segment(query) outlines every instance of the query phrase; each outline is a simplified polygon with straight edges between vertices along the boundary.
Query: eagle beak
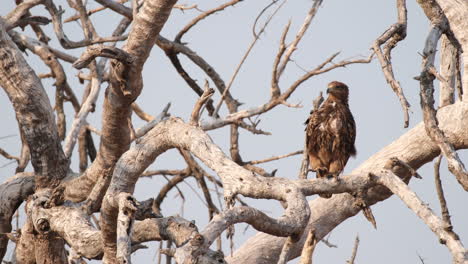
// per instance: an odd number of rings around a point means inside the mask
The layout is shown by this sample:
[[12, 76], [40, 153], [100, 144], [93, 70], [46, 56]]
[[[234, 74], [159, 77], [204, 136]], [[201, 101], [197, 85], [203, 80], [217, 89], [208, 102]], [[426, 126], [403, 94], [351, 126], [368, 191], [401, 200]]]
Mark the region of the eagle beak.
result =
[[326, 91], [327, 95], [328, 94], [331, 92], [332, 88], [328, 88]]

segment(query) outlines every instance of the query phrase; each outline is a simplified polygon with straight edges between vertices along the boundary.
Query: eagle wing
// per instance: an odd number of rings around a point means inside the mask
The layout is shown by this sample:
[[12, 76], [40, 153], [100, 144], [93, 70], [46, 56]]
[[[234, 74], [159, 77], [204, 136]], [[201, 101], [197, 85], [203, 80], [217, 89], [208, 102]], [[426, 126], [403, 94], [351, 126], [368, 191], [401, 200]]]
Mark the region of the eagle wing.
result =
[[318, 168], [324, 168], [331, 173], [341, 173], [349, 158], [357, 153], [354, 145], [356, 134], [355, 122], [347, 104], [343, 104], [338, 102], [331, 102], [326, 100], [318, 110], [312, 112], [306, 122], [307, 126], [306, 131], [306, 145], [312, 171]]
[[328, 165], [330, 162], [332, 152], [333, 142], [333, 136], [327, 127], [327, 122], [330, 116], [334, 112], [332, 107], [326, 100], [318, 110], [312, 111], [309, 117], [306, 122], [307, 125], [306, 130], [306, 143], [310, 166], [312, 170], [317, 170], [317, 168], [323, 168], [328, 169]]

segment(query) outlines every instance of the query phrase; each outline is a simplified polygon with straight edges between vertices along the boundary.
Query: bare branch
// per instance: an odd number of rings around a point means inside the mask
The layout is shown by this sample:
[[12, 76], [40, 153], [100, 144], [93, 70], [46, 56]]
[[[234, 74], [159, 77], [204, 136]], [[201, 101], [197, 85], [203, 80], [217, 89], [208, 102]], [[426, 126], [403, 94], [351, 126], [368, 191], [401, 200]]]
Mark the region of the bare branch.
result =
[[200, 116], [200, 111], [202, 107], [211, 97], [214, 94], [215, 90], [209, 87], [208, 81], [206, 79], [205, 84], [205, 89], [203, 93], [199, 99], [197, 101], [192, 111], [192, 113], [190, 119], [190, 124], [193, 125], [198, 125], [199, 120]]
[[147, 113], [142, 109], [141, 108], [135, 101], [133, 104], [132, 102], [132, 109], [137, 116], [141, 119], [145, 121], [149, 122], [155, 119], [155, 117]]
[[442, 183], [440, 177], [440, 165], [442, 158], [441, 154], [439, 156], [434, 163], [434, 173], [436, 190], [440, 205], [441, 209], [442, 219], [445, 223], [447, 226], [447, 230], [450, 231], [452, 230], [452, 225], [449, 212], [448, 209], [442, 186]]
[[[88, 11], [87, 14], [89, 16], [96, 13], [104, 10], [107, 9], [107, 6], [104, 6], [91, 10]], [[64, 20], [64, 23], [67, 23], [81, 19], [80, 18], [80, 14], [76, 14], [76, 15], [70, 17]], [[130, 0], [117, 0], [116, 2], [120, 3], [121, 4], [128, 2]], [[98, 0], [97, 2], [99, 2]]]
[[[92, 44], [120, 41], [127, 38], [124, 36], [120, 36], [104, 38], [99, 37], [95, 36], [91, 36], [87, 34], [84, 40], [78, 41], [71, 41], [65, 34], [63, 29], [62, 16], [64, 12], [61, 7], [57, 8], [52, 0], [43, 0], [47, 10], [51, 15], [55, 33], [62, 47], [66, 49], [70, 49], [88, 46]], [[82, 18], [84, 16], [79, 16]], [[85, 26], [83, 29], [87, 28]]]
[[71, 129], [65, 140], [64, 145], [64, 151], [67, 158], [70, 158], [78, 136], [80, 130], [82, 125], [84, 124], [89, 113], [92, 109], [98, 97], [101, 85], [100, 79], [97, 76], [92, 78], [91, 83], [91, 89], [90, 93], [83, 104], [82, 104], [81, 108], [75, 117], [73, 121]]
[[434, 75], [430, 73], [430, 69], [433, 65], [435, 57], [437, 43], [442, 33], [440, 27], [432, 27], [432, 28], [427, 38], [423, 53], [422, 70], [421, 74], [419, 78], [420, 84], [421, 107], [423, 111], [423, 115], [426, 131], [432, 140], [437, 143], [447, 160], [449, 169], [456, 177], [458, 181], [467, 192], [468, 190], [468, 173], [454, 148], [452, 144], [449, 143], [445, 135], [438, 126], [438, 121], [434, 107], [434, 100], [433, 96], [434, 88], [433, 83]]
[[[197, 83], [186, 71], [182, 65], [179, 59], [175, 50], [170, 47], [165, 47], [164, 50], [169, 59], [179, 74], [194, 92], [200, 96], [202, 96], [203, 92], [203, 90]], [[213, 101], [212, 99], [209, 99], [206, 105], [206, 107], [210, 116], [212, 116], [214, 112]]]
[[291, 24], [291, 20], [289, 20], [287, 25], [286, 25], [280, 38], [280, 43], [279, 50], [274, 60], [272, 73], [271, 84], [270, 96], [273, 98], [278, 97], [281, 93], [278, 82], [279, 82], [278, 73], [278, 68], [281, 61], [281, 59], [283, 55], [286, 50], [286, 47], [285, 40]]
[[301, 257], [300, 264], [312, 264], [312, 259], [313, 253], [318, 242], [315, 238], [314, 229], [310, 229], [309, 231], [301, 253]]
[[[131, 263], [130, 259], [130, 255], [132, 251], [131, 246], [131, 233], [133, 228], [134, 222], [135, 213], [138, 205], [135, 199], [129, 194], [121, 193], [119, 196], [119, 211], [117, 221], [117, 251], [116, 256], [118, 263], [124, 264]], [[102, 261], [106, 262], [106, 258]]]
[[20, 158], [15, 156], [13, 156], [11, 155], [1, 148], [0, 149], [0, 155], [1, 155], [5, 158], [10, 160], [14, 159], [15, 160], [18, 162], [20, 161]]
[[[398, 42], [406, 38], [407, 19], [406, 0], [397, 0], [398, 18], [398, 22], [394, 24], [381, 35], [373, 44], [372, 48], [377, 56], [381, 65], [385, 78], [399, 99], [404, 113], [404, 127], [407, 128], [409, 124], [409, 109], [410, 105], [408, 102], [398, 81], [395, 80], [391, 59], [391, 52]], [[387, 43], [382, 53], [380, 45]]]
[[176, 42], [180, 43], [182, 38], [184, 35], [186, 33], [194, 26], [199, 22], [209, 16], [223, 10], [229, 6], [233, 6], [238, 3], [242, 1], [243, 0], [232, 0], [230, 1], [217, 7], [207, 11], [201, 14], [187, 24], [176, 36], [174, 40]]
[[139, 138], [141, 137], [154, 127], [156, 124], [169, 117], [170, 116], [168, 112], [171, 105], [171, 103], [168, 103], [165, 107], [160, 114], [159, 114], [152, 120], [148, 123], [146, 124], [142, 127], [136, 130], [135, 134], [135, 138]]
[[126, 17], [131, 20], [133, 20], [133, 16], [132, 9], [127, 7], [122, 4], [112, 0], [97, 0], [95, 1], [106, 7]]
[[[175, 42], [170, 41], [159, 35], [155, 42], [160, 48], [167, 52], [168, 51], [172, 52], [181, 53], [185, 55], [194, 63], [198, 66], [208, 75], [215, 85], [220, 93], [223, 94], [225, 90], [226, 86], [224, 82], [216, 70], [201, 57], [185, 45]], [[226, 93], [225, 100], [228, 108], [230, 112], [236, 111], [238, 105], [239, 105], [237, 101], [233, 99], [231, 95], [228, 90]]]
[[246, 52], [241, 59], [241, 60], [236, 68], [229, 81], [227, 86], [222, 95], [219, 102], [215, 109], [214, 116], [216, 116], [218, 112], [227, 93], [230, 89], [240, 69], [246, 60], [250, 53], [253, 48], [259, 39], [261, 35], [265, 30], [268, 25], [272, 19], [286, 2], [287, 1], [283, 1], [274, 11], [268, 18], [262, 27], [259, 32], [254, 34], [254, 39], [249, 46]]
[[[105, 184], [109, 182], [115, 163], [122, 153], [128, 149], [131, 141], [128, 120], [131, 115], [131, 105], [140, 94], [143, 86], [141, 72], [144, 64], [148, 57], [153, 46], [156, 38], [172, 10], [172, 5], [175, 4], [175, 0], [154, 0], [145, 2], [134, 21], [133, 27], [129, 34], [128, 39], [122, 50], [130, 54], [134, 60], [131, 68], [118, 61], [112, 60], [110, 71], [110, 85], [107, 91], [103, 106], [102, 139], [99, 152], [96, 159], [93, 163], [81, 177], [68, 183], [65, 193], [68, 198], [74, 201], [81, 201], [86, 198], [96, 182], [102, 178]], [[107, 184], [103, 185], [104, 190], [96, 189], [92, 192], [101, 197], [104, 195]], [[119, 29], [125, 29], [128, 24], [129, 20], [124, 20]]]
[[[392, 156], [396, 156], [414, 169], [417, 169], [437, 156], [440, 152], [438, 147], [425, 133], [424, 123], [420, 123], [391, 144], [372, 156], [352, 172], [364, 176], [369, 173], [378, 174]], [[342, 222], [360, 212], [362, 208], [356, 205], [354, 196], [347, 194], [333, 195], [332, 199], [315, 199], [309, 202], [312, 213], [307, 227], [304, 231], [305, 235], [311, 227], [316, 230], [316, 239], [320, 240]], [[230, 257], [226, 259], [229, 263], [276, 263], [285, 239], [272, 236], [263, 233], [259, 233], [248, 240]], [[460, 102], [439, 109], [438, 114], [439, 126], [444, 131], [450, 131], [447, 135], [448, 139], [456, 149], [468, 147], [467, 141], [460, 141], [460, 136], [468, 138], [468, 114], [468, 104]], [[386, 199], [392, 194], [387, 189], [376, 186], [367, 190], [365, 203], [369, 206]], [[412, 174], [407, 168], [397, 165], [394, 172], [407, 182]], [[291, 259], [300, 255], [306, 236], [302, 235], [301, 240], [292, 248]], [[355, 190], [361, 188], [356, 186]]]
[[294, 53], [297, 48], [297, 46], [308, 29], [312, 20], [315, 16], [322, 2], [322, 0], [314, 0], [313, 4], [306, 17], [294, 40], [293, 41], [288, 47], [284, 54], [284, 57], [278, 67], [276, 79], [279, 80], [283, 73], [286, 67], [290, 60], [291, 55]]
[[7, 26], [7, 31], [12, 28], [10, 27], [13, 25], [17, 25], [20, 20], [28, 13], [30, 9], [44, 2], [44, 0], [28, 0], [22, 2], [16, 6], [16, 8], [4, 17], [5, 19], [6, 24], [10, 26], [8, 28]]
[[356, 235], [354, 246], [352, 252], [350, 259], [350, 260], [347, 261], [347, 264], [354, 264], [354, 263], [356, 256], [360, 240], [359, 241], [359, 237], [360, 236]]
[[134, 58], [129, 54], [121, 49], [110, 46], [97, 45], [87, 47], [86, 51], [81, 55], [79, 59], [71, 65], [77, 69], [81, 69], [88, 66], [96, 57], [103, 57], [115, 59], [125, 64], [126, 65], [130, 65], [134, 62]]
[[378, 182], [388, 188], [404, 202], [412, 211], [416, 213], [437, 236], [442, 243], [445, 244], [452, 255], [454, 263], [468, 263], [468, 255], [466, 250], [460, 240], [451, 232], [447, 232], [447, 226], [440, 218], [436, 216], [430, 208], [422, 201], [419, 198], [402, 180], [392, 173], [388, 173], [378, 176]]
[[252, 164], [252, 165], [264, 163], [281, 159], [289, 157], [296, 155], [302, 154], [304, 152], [301, 150], [299, 150], [294, 152], [282, 155], [275, 156], [270, 158], [260, 160], [256, 160], [245, 162], [245, 164]]

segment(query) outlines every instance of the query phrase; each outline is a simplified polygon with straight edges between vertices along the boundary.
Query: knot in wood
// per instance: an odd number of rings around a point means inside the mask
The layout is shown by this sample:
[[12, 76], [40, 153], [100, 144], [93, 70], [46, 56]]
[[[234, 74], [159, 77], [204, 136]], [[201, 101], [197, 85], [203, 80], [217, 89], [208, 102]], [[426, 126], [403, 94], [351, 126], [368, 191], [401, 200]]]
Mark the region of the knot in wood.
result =
[[37, 231], [42, 232], [40, 233], [45, 233], [49, 231], [50, 231], [50, 225], [48, 220], [44, 218], [41, 218], [37, 220], [36, 225]]
[[196, 234], [194, 238], [190, 241], [190, 244], [193, 246], [198, 247], [202, 245], [203, 245], [205, 239], [204, 238], [201, 234]]

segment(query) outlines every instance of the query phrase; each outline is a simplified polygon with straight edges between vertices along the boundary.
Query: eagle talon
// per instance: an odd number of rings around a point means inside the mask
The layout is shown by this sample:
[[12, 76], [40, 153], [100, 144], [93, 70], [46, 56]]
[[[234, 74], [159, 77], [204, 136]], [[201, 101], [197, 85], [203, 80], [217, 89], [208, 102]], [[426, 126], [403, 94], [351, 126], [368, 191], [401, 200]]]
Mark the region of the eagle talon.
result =
[[324, 167], [318, 167], [316, 170], [317, 178], [321, 178], [328, 177], [327, 173], [328, 171], [328, 169]]

